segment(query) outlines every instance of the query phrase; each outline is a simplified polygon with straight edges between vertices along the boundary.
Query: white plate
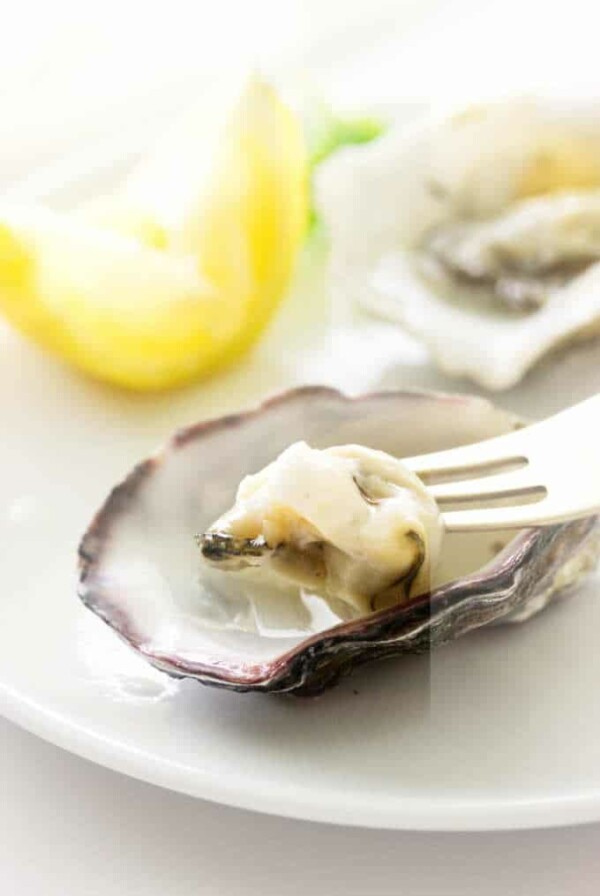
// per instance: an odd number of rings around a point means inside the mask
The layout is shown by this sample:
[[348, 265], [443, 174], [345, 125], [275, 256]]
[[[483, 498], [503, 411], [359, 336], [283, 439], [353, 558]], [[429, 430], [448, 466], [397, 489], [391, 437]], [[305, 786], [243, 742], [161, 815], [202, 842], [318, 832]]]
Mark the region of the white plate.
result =
[[[306, 265], [294, 296], [264, 342], [241, 366], [204, 385], [160, 398], [126, 396], [80, 378], [0, 328], [0, 404], [3, 424], [0, 449], [0, 711], [20, 725], [65, 748], [114, 769], [175, 790], [237, 806], [308, 819], [376, 827], [459, 830], [545, 826], [600, 819], [600, 650], [600, 584], [594, 578], [570, 601], [557, 604], [526, 625], [479, 631], [427, 657], [411, 657], [366, 668], [320, 699], [306, 701], [226, 693], [168, 679], [131, 654], [75, 597], [75, 556], [78, 538], [107, 491], [137, 459], [151, 451], [174, 427], [253, 403], [276, 389], [302, 382], [324, 382], [353, 391], [410, 386], [468, 390], [466, 383], [448, 381], [430, 368], [420, 347], [394, 329], [363, 319], [331, 330], [319, 274]], [[499, 398], [506, 407], [540, 417], [600, 390], [598, 344], [581, 347], [538, 368], [519, 388]], [[80, 175], [62, 196], [75, 195], [98, 182], [92, 157], [79, 166]], [[58, 178], [56, 170], [37, 182], [36, 190]], [[61, 167], [63, 173], [77, 171], [77, 164]]]
[[[0, 381], [3, 433], [0, 445], [1, 494], [0, 711], [19, 724], [76, 753], [145, 780], [217, 801], [304, 818], [372, 826], [453, 829], [546, 825], [600, 818], [600, 701], [598, 697], [600, 608], [597, 582], [590, 583], [574, 600], [553, 607], [527, 625], [480, 632], [426, 657], [393, 661], [366, 669], [318, 700], [305, 701], [218, 692], [188, 682], [176, 683], [137, 660], [75, 597], [75, 553], [79, 535], [112, 483], [176, 426], [253, 401], [271, 389], [306, 380], [360, 388], [408, 385], [449, 386], [425, 365], [417, 347], [374, 323], [328, 338], [318, 289], [311, 292], [305, 283], [267, 340], [244, 365], [206, 385], [161, 398], [127, 397], [81, 379], [7, 333], [1, 334]], [[600, 388], [597, 347], [587, 346], [536, 372], [520, 389], [504, 397], [505, 405], [541, 415]], [[304, 317], [306, 330], [282, 352], [280, 338]], [[349, 365], [361, 353], [371, 363]]]

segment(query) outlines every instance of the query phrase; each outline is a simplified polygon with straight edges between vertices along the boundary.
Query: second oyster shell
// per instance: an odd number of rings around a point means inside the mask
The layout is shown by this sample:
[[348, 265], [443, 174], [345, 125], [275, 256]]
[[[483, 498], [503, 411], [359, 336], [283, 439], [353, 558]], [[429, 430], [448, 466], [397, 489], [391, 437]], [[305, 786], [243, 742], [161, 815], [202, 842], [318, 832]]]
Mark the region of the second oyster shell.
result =
[[350, 148], [324, 165], [318, 177], [318, 202], [331, 238], [331, 282], [340, 302], [351, 300], [401, 325], [426, 344], [439, 367], [448, 374], [468, 377], [489, 389], [500, 390], [513, 387], [536, 362], [554, 348], [600, 331], [600, 106], [594, 101], [541, 98], [501, 100], [427, 116], [366, 146]]

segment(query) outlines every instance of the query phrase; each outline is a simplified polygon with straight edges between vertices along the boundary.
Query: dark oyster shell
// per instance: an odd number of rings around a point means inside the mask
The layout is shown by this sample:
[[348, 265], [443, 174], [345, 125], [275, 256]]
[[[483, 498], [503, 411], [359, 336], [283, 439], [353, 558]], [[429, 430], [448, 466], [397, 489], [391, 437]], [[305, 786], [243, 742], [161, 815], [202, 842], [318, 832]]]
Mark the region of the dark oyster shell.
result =
[[[142, 657], [170, 675], [194, 678], [206, 684], [236, 690], [317, 695], [360, 664], [406, 652], [425, 652], [485, 624], [533, 614], [578, 579], [595, 561], [600, 536], [597, 518], [515, 533], [511, 541], [489, 562], [476, 563], [480, 568], [397, 606], [312, 634], [274, 640], [227, 626], [225, 641], [181, 647], [177, 634], [194, 625], [195, 588], [203, 573], [193, 535], [227, 508], [241, 476], [264, 465], [289, 443], [301, 438], [316, 446], [358, 442], [400, 455], [412, 455], [490, 437], [519, 425], [515, 418], [479, 398], [412, 392], [391, 392], [348, 398], [330, 388], [309, 387], [284, 393], [250, 412], [206, 422], [177, 433], [159, 454], [141, 463], [113, 490], [81, 541], [79, 597]], [[204, 597], [210, 593], [210, 582], [204, 583]], [[175, 636], [164, 639], [164, 630]]]

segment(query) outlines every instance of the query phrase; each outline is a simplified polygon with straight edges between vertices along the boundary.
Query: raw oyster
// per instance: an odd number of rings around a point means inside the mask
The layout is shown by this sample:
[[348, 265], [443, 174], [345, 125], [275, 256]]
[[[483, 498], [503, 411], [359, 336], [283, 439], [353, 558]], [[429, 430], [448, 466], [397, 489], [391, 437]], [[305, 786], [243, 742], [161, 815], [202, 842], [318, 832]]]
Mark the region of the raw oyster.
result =
[[429, 590], [432, 570], [441, 544], [441, 525], [438, 507], [420, 480], [395, 457], [360, 446], [338, 446], [320, 450], [310, 448], [304, 441], [293, 444], [261, 472], [246, 477], [238, 488], [235, 504], [198, 539], [205, 559], [218, 568], [233, 571], [268, 564], [276, 573], [323, 597], [343, 615], [348, 609], [357, 617]]
[[420, 393], [389, 392], [350, 399], [331, 389], [314, 387], [288, 392], [249, 412], [206, 422], [177, 433], [161, 451], [140, 464], [113, 490], [85, 533], [80, 548], [80, 598], [141, 656], [167, 673], [235, 690], [316, 694], [356, 667], [371, 660], [436, 647], [484, 624], [530, 616], [575, 582], [597, 560], [598, 530], [596, 518], [514, 533], [446, 534], [430, 590], [393, 606], [346, 621], [316, 595], [303, 596], [300, 588], [274, 575], [270, 581], [251, 568], [235, 577], [204, 564], [194, 538], [232, 505], [239, 482], [247, 472], [260, 469], [292, 442], [304, 440], [319, 449], [352, 442], [401, 457], [472, 442], [508, 431], [518, 423], [513, 416], [478, 398]]
[[589, 191], [582, 193], [567, 193], [519, 201], [507, 212], [489, 220], [474, 220], [444, 224], [427, 234], [422, 249], [424, 272], [435, 270], [437, 280], [442, 286], [444, 278], [452, 278], [457, 285], [482, 287], [508, 308], [521, 311], [534, 310], [542, 306], [557, 289], [563, 288], [600, 259], [600, 192]]
[[489, 389], [506, 389], [517, 383], [531, 366], [553, 348], [600, 330], [600, 106], [593, 102], [540, 99], [503, 100], [427, 118], [367, 146], [351, 148], [322, 167], [318, 182], [318, 203], [331, 236], [331, 278], [335, 294], [345, 302], [349, 296], [366, 307], [402, 325], [427, 345], [435, 361], [448, 374], [465, 375]]

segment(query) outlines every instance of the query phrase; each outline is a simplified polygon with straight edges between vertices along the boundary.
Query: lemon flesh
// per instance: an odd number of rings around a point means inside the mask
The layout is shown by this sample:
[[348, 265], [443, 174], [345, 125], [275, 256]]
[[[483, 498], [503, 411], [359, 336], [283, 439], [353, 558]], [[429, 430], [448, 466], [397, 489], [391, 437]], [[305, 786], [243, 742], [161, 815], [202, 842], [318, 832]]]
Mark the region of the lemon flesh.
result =
[[[254, 78], [247, 87], [220, 129], [214, 131], [210, 156], [201, 142], [184, 147], [192, 161], [197, 148], [199, 178], [194, 182], [167, 147], [141, 169], [135, 189], [125, 186], [122, 196], [98, 205], [90, 214], [62, 214], [39, 208], [0, 208], [0, 310], [15, 327], [41, 345], [95, 377], [130, 389], [149, 390], [170, 387], [207, 373], [232, 360], [257, 339], [274, 312], [290, 280], [307, 221], [307, 162], [301, 127], [271, 87]], [[179, 205], [169, 198], [180, 196]]]

